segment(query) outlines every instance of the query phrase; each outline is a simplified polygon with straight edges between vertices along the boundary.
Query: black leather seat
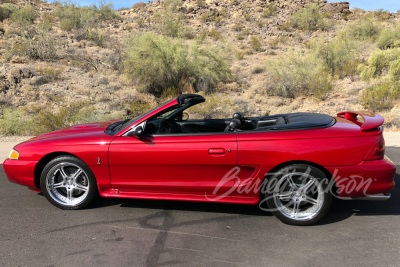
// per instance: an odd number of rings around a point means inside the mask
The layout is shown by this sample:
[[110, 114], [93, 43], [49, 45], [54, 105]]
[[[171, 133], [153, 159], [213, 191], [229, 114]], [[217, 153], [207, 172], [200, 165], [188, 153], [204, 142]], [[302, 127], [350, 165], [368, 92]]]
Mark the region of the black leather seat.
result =
[[233, 132], [238, 129], [240, 129], [241, 123], [241, 121], [237, 119], [232, 119], [226, 127], [224, 131], [225, 132]]

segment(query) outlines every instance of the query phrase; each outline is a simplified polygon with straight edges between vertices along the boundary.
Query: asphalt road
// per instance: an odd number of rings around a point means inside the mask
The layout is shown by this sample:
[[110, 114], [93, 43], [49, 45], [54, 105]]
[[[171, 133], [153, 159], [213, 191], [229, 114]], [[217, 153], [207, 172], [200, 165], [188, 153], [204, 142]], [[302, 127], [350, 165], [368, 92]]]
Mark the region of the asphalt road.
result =
[[[325, 219], [318, 225], [307, 227], [296, 227], [283, 224], [270, 214], [260, 212], [256, 206], [160, 201], [105, 199], [88, 209], [79, 211], [64, 211], [51, 206], [44, 197], [21, 186], [8, 182], [0, 166], [0, 266], [164, 266], [344, 266], [400, 266], [400, 174], [399, 167], [396, 176], [397, 185], [390, 200], [382, 202], [360, 201], [335, 201], [331, 210]], [[400, 167], [400, 148], [388, 148], [386, 154]]]

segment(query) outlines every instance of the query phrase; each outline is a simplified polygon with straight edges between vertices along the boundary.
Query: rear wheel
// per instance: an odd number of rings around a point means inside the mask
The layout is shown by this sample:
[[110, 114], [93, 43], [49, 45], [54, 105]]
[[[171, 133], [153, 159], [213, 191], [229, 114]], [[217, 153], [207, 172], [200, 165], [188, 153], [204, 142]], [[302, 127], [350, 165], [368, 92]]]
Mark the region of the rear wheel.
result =
[[50, 203], [62, 209], [80, 209], [91, 203], [95, 196], [97, 191], [97, 186], [95, 178], [89, 167], [84, 162], [77, 158], [70, 156], [61, 156], [54, 159], [47, 164], [42, 172], [40, 182], [43, 193]]
[[330, 190], [326, 190], [329, 183], [325, 174], [317, 168], [309, 165], [301, 164], [294, 164], [281, 169], [274, 174], [268, 180], [265, 192], [262, 192], [264, 196], [269, 210], [284, 223], [294, 225], [311, 225], [322, 219], [329, 209], [331, 204], [332, 198]]

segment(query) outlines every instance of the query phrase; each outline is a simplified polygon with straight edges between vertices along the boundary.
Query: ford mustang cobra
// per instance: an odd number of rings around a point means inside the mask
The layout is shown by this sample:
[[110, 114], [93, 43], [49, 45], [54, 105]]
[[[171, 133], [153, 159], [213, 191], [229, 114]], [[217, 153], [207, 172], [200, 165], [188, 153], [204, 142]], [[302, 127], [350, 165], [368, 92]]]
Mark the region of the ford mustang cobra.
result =
[[189, 118], [190, 108], [205, 101], [201, 95], [184, 94], [143, 115], [124, 121], [113, 121], [78, 125], [35, 137], [14, 147], [3, 166], [9, 180], [43, 193], [52, 204], [63, 209], [80, 209], [92, 202], [97, 194], [104, 197], [197, 201], [208, 201], [259, 205], [270, 211], [285, 223], [299, 225], [313, 224], [322, 218], [328, 210], [333, 196], [350, 199], [357, 198], [387, 199], [394, 185], [395, 165], [384, 156], [385, 146], [382, 131], [383, 118], [377, 114], [367, 111], [338, 113], [336, 117], [313, 113], [296, 113], [257, 117], [246, 117], [240, 112], [233, 114], [232, 119], [210, 119], [198, 120]]

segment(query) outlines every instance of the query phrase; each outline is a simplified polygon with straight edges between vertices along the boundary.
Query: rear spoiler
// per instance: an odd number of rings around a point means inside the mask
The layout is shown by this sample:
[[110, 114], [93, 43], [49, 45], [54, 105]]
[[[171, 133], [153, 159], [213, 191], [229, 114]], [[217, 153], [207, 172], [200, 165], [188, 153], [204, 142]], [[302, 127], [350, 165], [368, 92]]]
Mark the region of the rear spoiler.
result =
[[[379, 115], [373, 112], [365, 111], [352, 111], [350, 112], [342, 112], [337, 114], [337, 116], [353, 122], [358, 124], [360, 127], [361, 131], [366, 131], [371, 130], [377, 128], [383, 124], [384, 123], [384, 119]], [[363, 118], [364, 122], [359, 121], [357, 120], [357, 116], [361, 116]]]

